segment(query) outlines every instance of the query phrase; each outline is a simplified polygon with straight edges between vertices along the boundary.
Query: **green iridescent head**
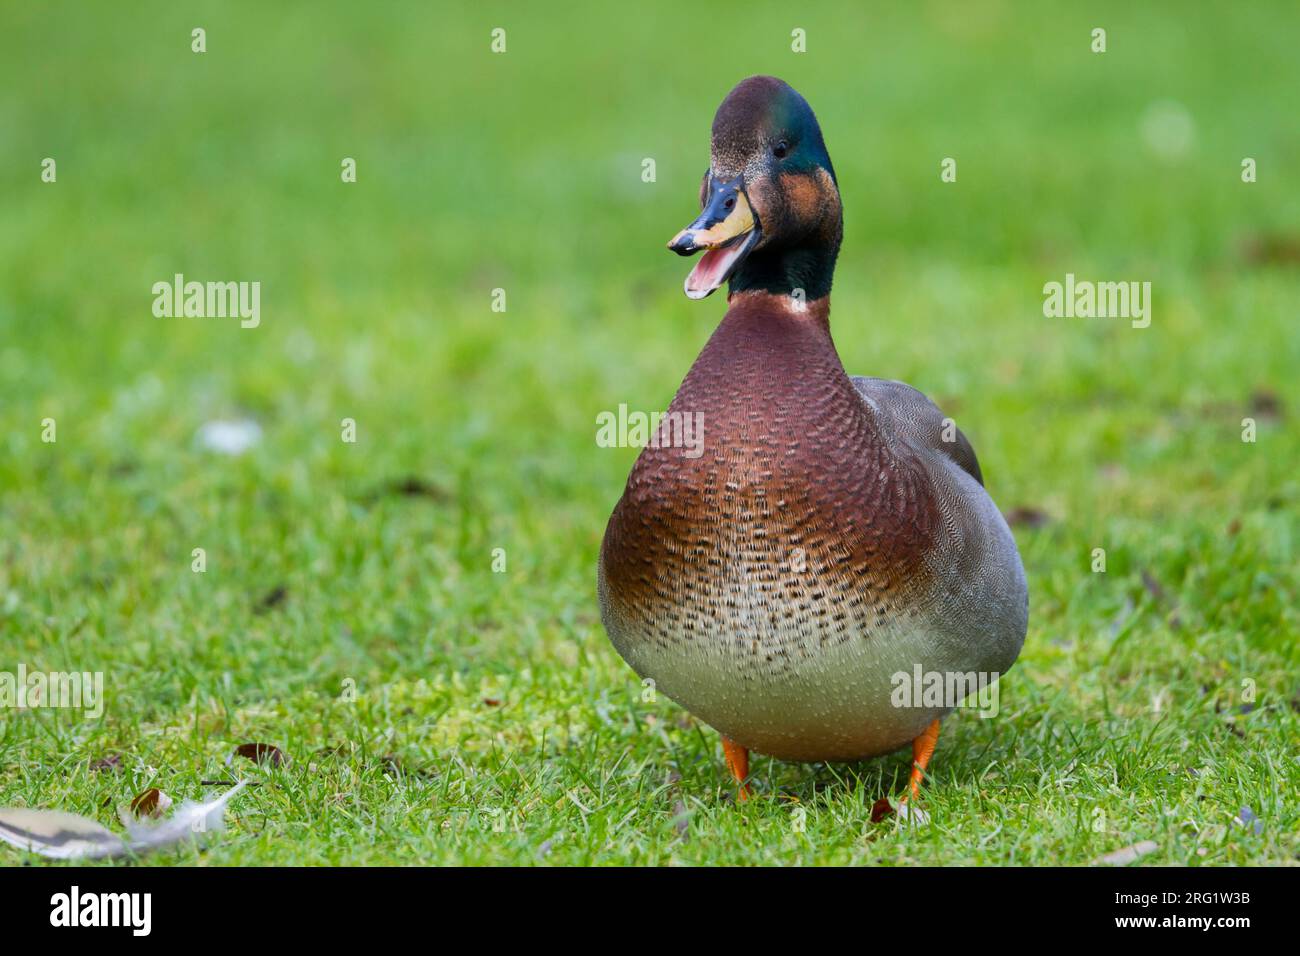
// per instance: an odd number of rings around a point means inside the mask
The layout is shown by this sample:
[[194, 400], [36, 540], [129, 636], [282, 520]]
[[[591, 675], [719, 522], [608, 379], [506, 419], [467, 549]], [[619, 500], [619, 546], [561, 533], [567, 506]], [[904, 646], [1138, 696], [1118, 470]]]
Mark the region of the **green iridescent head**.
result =
[[732, 292], [757, 289], [786, 294], [800, 294], [808, 301], [827, 295], [842, 233], [842, 211], [835, 174], [816, 117], [804, 97], [783, 81], [764, 75], [744, 80], [729, 93], [717, 111], [712, 128], [711, 163], [701, 187], [702, 214], [668, 244], [671, 249], [683, 255], [705, 251], [686, 283], [687, 295], [701, 299], [730, 279]]

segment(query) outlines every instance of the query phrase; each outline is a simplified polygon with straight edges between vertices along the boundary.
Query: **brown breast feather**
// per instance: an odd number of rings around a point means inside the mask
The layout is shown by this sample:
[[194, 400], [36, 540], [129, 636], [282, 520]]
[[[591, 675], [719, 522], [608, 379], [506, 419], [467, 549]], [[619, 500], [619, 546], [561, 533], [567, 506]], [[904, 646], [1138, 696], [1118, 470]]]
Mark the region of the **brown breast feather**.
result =
[[[772, 296], [750, 293], [734, 296], [728, 313], [686, 377], [668, 412], [703, 415], [703, 454], [691, 459], [681, 447], [643, 449], [608, 525], [601, 556], [606, 598], [612, 611], [647, 640], [669, 643], [690, 637], [701, 617], [725, 614], [736, 574], [773, 597], [767, 613], [814, 622], [815, 640], [822, 643], [868, 637], [873, 619], [913, 616], [917, 597], [931, 584], [924, 559], [934, 540], [939, 519], [930, 481], [906, 443], [892, 443], [844, 370], [830, 336], [825, 301], [811, 303], [798, 314]], [[760, 647], [769, 667], [810, 648]]]

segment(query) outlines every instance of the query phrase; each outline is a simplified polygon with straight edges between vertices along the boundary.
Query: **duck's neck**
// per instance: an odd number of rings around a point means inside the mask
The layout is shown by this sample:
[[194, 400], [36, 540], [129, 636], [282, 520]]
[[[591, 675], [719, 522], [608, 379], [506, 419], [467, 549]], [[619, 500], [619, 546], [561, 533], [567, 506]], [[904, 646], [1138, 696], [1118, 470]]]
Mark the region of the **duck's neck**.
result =
[[729, 294], [727, 312], [694, 364], [673, 404], [697, 410], [733, 409], [738, 419], [746, 417], [756, 401], [780, 404], [791, 400], [801, 404], [810, 391], [824, 396], [827, 384], [852, 392], [852, 386], [842, 366], [829, 329], [829, 296], [803, 303], [789, 296], [754, 290]]
[[826, 299], [830, 293], [839, 243], [807, 246], [757, 251], [749, 256], [730, 279], [729, 289], [732, 294], [757, 291], [803, 299], [807, 303]]
[[[668, 411], [703, 414], [705, 454], [690, 467], [723, 468], [729, 473], [770, 470], [774, 463], [765, 455], [779, 457], [781, 469], [843, 465], [846, 474], [860, 466], [862, 455], [877, 455], [882, 444], [876, 424], [840, 361], [829, 328], [829, 297], [822, 297], [797, 308], [791, 297], [750, 291], [730, 294], [727, 313], [683, 381]], [[649, 473], [667, 458], [681, 457], [681, 451], [645, 451], [637, 465]], [[793, 450], [807, 447], [819, 449], [812, 458]]]
[[728, 310], [718, 330], [743, 335], [754, 329], [761, 329], [763, 335], [778, 339], [787, 337], [804, 338], [810, 330], [815, 330], [810, 338], [834, 350], [829, 328], [830, 296], [826, 295], [806, 301], [795, 295], [758, 289], [740, 291], [731, 290], [728, 295]]

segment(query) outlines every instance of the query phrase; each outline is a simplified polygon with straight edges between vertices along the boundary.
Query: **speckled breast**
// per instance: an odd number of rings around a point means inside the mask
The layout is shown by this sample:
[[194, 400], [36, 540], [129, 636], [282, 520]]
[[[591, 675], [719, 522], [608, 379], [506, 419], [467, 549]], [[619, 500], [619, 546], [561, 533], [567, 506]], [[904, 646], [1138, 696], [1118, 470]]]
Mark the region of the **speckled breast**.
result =
[[688, 710], [746, 748], [788, 759], [853, 759], [895, 750], [915, 737], [940, 712], [890, 705], [893, 674], [943, 662], [942, 639], [931, 626], [928, 562], [939, 519], [925, 476], [914, 462], [891, 452], [839, 362], [823, 316], [797, 315], [735, 303], [691, 370], [668, 411], [702, 416], [703, 453], [677, 447], [648, 447], [641, 453], [607, 528], [600, 559], [599, 586], [604, 623], [617, 650], [635, 670]]

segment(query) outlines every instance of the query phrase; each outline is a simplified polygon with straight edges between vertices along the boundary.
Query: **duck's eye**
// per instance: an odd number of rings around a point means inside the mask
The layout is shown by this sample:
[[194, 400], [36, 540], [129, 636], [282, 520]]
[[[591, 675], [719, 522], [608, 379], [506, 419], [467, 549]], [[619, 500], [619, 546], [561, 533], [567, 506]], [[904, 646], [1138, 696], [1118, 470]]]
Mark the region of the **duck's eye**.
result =
[[789, 143], [785, 140], [779, 140], [773, 148], [773, 155], [778, 159], [783, 159], [789, 154]]

